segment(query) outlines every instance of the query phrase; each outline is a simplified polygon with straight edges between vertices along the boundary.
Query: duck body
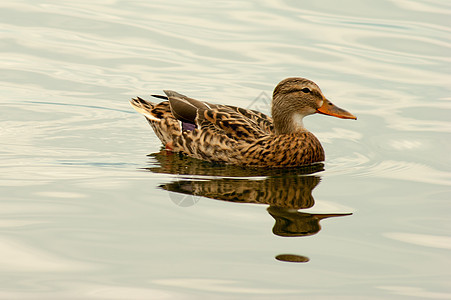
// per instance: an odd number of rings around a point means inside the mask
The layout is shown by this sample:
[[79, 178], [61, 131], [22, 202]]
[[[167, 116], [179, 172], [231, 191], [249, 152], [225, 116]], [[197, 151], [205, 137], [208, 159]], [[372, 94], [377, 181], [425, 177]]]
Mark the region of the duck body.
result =
[[[352, 114], [340, 109], [325, 99], [316, 84], [304, 78], [288, 78], [281, 82], [274, 90], [272, 108], [272, 118], [258, 111], [226, 105], [213, 104], [193, 99], [173, 91], [164, 91], [167, 96], [154, 96], [166, 100], [159, 103], [154, 103], [142, 99], [138, 97], [130, 101], [133, 107], [145, 116], [166, 149], [176, 152], [180, 152], [194, 158], [212, 162], [218, 162], [249, 167], [260, 167], [277, 168], [296, 167], [324, 161], [325, 157], [323, 149], [318, 139], [310, 132], [303, 127], [302, 120], [304, 116], [317, 112], [333, 115], [343, 118], [355, 118]], [[319, 111], [323, 105], [327, 105], [329, 110]]]

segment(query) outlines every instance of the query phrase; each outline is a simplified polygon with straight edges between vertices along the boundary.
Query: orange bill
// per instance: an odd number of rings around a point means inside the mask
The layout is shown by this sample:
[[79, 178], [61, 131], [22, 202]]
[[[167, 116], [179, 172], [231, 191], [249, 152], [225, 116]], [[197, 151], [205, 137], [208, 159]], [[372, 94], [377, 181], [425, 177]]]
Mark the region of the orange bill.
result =
[[336, 106], [331, 102], [329, 100], [325, 99], [322, 106], [316, 110], [319, 113], [324, 114], [340, 118], [347, 119], [352, 119], [356, 120], [358, 118], [352, 114], [347, 111]]

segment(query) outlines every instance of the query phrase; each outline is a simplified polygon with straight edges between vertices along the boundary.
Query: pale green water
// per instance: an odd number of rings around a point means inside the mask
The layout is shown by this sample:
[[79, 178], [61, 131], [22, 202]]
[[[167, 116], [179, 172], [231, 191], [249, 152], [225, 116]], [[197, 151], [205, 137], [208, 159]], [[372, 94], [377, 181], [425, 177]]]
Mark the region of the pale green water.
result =
[[[0, 1], [0, 156], [0, 299], [394, 299], [451, 299], [450, 213], [451, 185], [451, 62], [451, 5], [445, 1], [267, 1], [261, 2], [129, 1]], [[175, 157], [145, 156], [160, 151], [160, 144], [145, 120], [131, 109], [127, 99], [173, 89], [196, 98], [268, 111], [265, 98], [282, 78], [299, 75], [316, 81], [330, 100], [358, 116], [358, 122], [316, 115], [306, 119], [306, 126], [319, 137], [326, 151], [325, 170], [300, 181], [293, 175], [249, 174], [180, 161]], [[248, 189], [244, 200], [251, 199], [250, 192], [280, 192], [269, 200], [287, 203], [286, 192], [312, 191], [314, 200], [302, 205], [302, 214], [269, 209], [267, 204], [234, 203], [200, 197], [202, 189]], [[270, 213], [298, 221], [294, 237], [279, 236], [287, 228], [272, 230], [276, 220]], [[311, 214], [348, 214], [321, 221], [321, 230], [305, 220], [315, 219]], [[308, 263], [292, 263], [276, 260], [279, 254], [297, 254]], [[195, 197], [169, 192], [165, 189], [197, 189]]]

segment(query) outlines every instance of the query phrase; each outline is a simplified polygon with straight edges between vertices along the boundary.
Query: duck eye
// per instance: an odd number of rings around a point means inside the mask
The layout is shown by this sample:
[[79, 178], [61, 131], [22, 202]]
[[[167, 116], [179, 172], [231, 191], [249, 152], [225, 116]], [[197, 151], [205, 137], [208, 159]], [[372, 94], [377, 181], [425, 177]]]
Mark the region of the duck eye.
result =
[[304, 93], [309, 93], [312, 91], [310, 89], [305, 87], [306, 88], [304, 88], [300, 90]]

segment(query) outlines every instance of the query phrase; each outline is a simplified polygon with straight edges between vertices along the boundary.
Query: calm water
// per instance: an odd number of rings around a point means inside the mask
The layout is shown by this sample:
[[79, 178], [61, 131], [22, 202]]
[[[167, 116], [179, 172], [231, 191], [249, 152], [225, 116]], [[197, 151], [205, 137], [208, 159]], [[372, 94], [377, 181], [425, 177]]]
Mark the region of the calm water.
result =
[[[345, 1], [270, 1], [253, 2], [213, 1], [41, 1], [1, 1], [0, 6], [0, 142], [0, 299], [438, 299], [451, 299], [450, 211], [451, 189], [451, 41], [450, 2], [433, 0]], [[160, 152], [160, 143], [143, 118], [128, 105], [129, 98], [173, 89], [196, 98], [268, 111], [268, 97], [281, 78], [300, 76], [315, 80], [329, 99], [358, 116], [358, 122], [316, 115], [308, 118], [305, 125], [320, 138], [328, 156], [323, 171], [259, 172], [211, 165]]]

